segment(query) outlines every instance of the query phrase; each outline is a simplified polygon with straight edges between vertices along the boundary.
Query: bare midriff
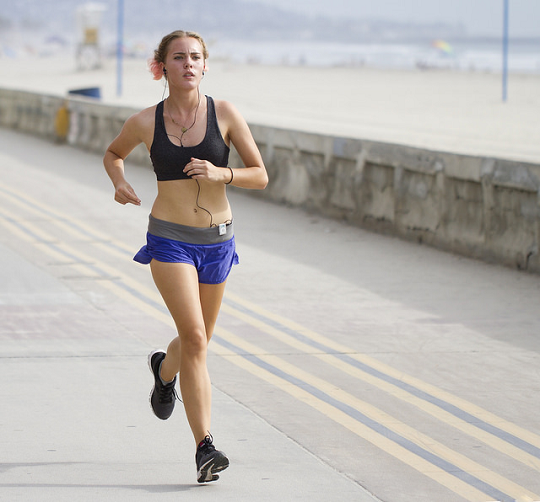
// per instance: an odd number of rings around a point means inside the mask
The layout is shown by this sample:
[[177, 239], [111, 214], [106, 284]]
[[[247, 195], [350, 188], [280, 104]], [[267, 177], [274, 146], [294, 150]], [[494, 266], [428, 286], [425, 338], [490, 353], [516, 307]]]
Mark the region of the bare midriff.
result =
[[232, 211], [226, 193], [226, 186], [220, 183], [212, 183], [199, 180], [200, 192], [197, 201], [198, 188], [196, 179], [182, 180], [158, 181], [158, 194], [154, 202], [151, 213], [155, 218], [183, 225], [198, 227], [206, 227], [232, 221]]

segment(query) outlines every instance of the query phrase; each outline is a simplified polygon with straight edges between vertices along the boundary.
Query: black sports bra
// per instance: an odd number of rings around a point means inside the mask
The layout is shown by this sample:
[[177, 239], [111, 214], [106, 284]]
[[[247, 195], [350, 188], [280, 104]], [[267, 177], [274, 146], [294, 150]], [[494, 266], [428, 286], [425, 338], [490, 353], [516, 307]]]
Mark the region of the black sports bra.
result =
[[219, 129], [214, 102], [210, 96], [206, 96], [207, 100], [207, 125], [205, 137], [199, 145], [188, 147], [174, 145], [167, 134], [163, 117], [164, 101], [160, 102], [156, 107], [154, 136], [150, 151], [150, 156], [158, 181], [190, 179], [190, 176], [183, 172], [184, 167], [190, 162], [192, 157], [208, 161], [218, 167], [227, 167], [230, 149], [225, 143]]

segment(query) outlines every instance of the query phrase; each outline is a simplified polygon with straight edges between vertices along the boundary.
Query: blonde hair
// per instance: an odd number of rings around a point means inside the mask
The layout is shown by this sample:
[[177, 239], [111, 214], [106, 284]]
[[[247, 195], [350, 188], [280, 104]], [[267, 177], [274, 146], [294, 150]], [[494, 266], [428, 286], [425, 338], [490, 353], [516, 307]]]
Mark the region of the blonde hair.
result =
[[158, 47], [154, 52], [154, 58], [149, 61], [149, 68], [153, 75], [155, 80], [159, 80], [164, 76], [163, 67], [169, 48], [170, 43], [175, 39], [188, 37], [198, 40], [202, 47], [203, 51], [203, 59], [208, 59], [209, 55], [207, 47], [201, 35], [195, 32], [180, 30], [176, 30], [163, 37]]

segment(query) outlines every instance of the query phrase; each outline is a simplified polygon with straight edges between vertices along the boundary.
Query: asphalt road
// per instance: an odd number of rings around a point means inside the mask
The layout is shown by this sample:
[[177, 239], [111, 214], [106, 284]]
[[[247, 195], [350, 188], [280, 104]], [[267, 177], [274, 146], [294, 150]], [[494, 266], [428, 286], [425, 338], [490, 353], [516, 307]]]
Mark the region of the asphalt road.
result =
[[367, 232], [310, 214], [258, 200], [239, 190], [230, 190], [240, 263], [233, 271], [209, 354], [209, 364], [214, 390], [213, 434], [218, 447], [228, 453], [232, 464], [217, 483], [201, 486], [195, 480], [194, 446], [181, 405], [166, 423], [153, 417], [147, 401], [153, 380], [146, 366], [147, 353], [168, 343], [175, 330], [146, 268], [130, 259], [143, 243], [148, 215], [155, 191], [154, 175], [149, 169], [128, 163], [128, 178], [143, 201], [142, 207], [118, 206], [98, 156], [0, 129], [0, 501], [234, 500], [265, 501], [286, 500], [384, 502], [540, 501], [540, 427], [538, 397], [540, 389], [540, 278]]

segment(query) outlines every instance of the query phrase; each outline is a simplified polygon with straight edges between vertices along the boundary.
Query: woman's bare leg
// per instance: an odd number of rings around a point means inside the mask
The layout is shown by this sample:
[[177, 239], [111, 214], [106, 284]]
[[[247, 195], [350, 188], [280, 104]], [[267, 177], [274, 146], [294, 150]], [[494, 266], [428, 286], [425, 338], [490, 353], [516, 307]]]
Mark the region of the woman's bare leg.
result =
[[176, 324], [178, 335], [170, 344], [161, 367], [161, 378], [165, 381], [171, 381], [180, 370], [180, 387], [188, 421], [197, 444], [209, 433], [211, 424], [211, 384], [206, 364], [207, 346], [213, 332], [221, 304], [225, 283], [214, 285], [199, 284], [196, 270], [192, 265], [181, 263], [165, 263], [152, 260], [151, 267], [153, 278]]

